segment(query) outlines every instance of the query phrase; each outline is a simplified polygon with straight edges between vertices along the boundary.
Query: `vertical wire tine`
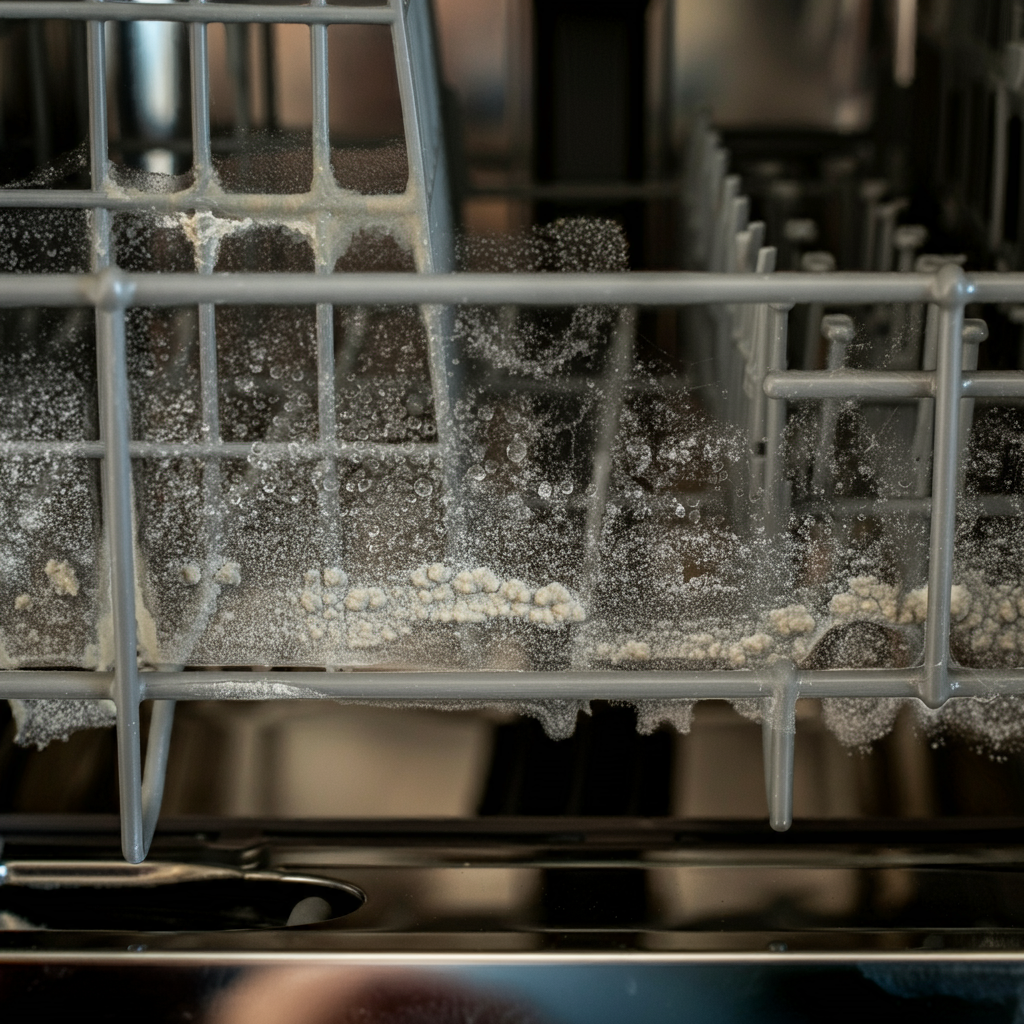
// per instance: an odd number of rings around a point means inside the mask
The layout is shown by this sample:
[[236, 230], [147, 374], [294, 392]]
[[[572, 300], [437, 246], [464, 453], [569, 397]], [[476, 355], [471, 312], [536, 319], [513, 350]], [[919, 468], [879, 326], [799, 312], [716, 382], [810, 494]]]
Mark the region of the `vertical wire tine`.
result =
[[108, 542], [114, 637], [114, 698], [117, 708], [117, 740], [123, 856], [134, 864], [145, 858], [141, 787], [140, 726], [140, 685], [138, 676], [130, 454], [129, 449], [129, 419], [124, 308], [97, 310], [97, 352], [100, 393], [101, 438], [105, 448], [103, 463], [103, 510]]
[[[712, 244], [709, 263], [709, 269], [714, 272], [727, 272], [729, 268], [727, 264], [731, 238], [739, 228], [736, 218], [744, 212], [736, 206], [736, 200], [740, 198], [739, 191], [741, 180], [738, 175], [728, 175], [723, 181], [720, 195], [717, 199], [717, 212], [713, 224]], [[723, 312], [719, 307], [718, 312]]]
[[[826, 399], [821, 402], [817, 445], [811, 475], [812, 492], [816, 494], [829, 495], [833, 485], [833, 461], [836, 449], [836, 433], [842, 400]], [[822, 319], [820, 325], [821, 333], [828, 342], [827, 369], [833, 371], [845, 368], [847, 363], [849, 348], [855, 338], [855, 328], [851, 317], [846, 314], [830, 314]]]
[[[323, 184], [332, 184], [333, 175], [330, 159], [329, 91], [328, 68], [328, 33], [326, 25], [316, 24], [310, 26], [311, 42], [312, 102], [312, 136], [314, 189]], [[326, 0], [313, 0], [313, 6], [323, 6]]]
[[[94, 190], [105, 192], [108, 184], [109, 167], [108, 160], [107, 98], [106, 81], [105, 24], [101, 22], [89, 22], [87, 38], [87, 66], [89, 101], [89, 142], [91, 183]], [[106, 268], [110, 263], [109, 240], [109, 211], [98, 206], [92, 213], [93, 250], [91, 263], [94, 272]]]
[[[105, 451], [102, 467], [102, 508], [107, 537], [114, 636], [114, 683], [112, 695], [115, 702], [122, 851], [127, 861], [136, 863], [145, 858], [141, 785], [139, 704], [140, 692], [137, 664], [134, 555], [127, 369], [126, 361], [124, 307], [97, 308], [95, 313], [100, 426], [100, 435]], [[107, 116], [105, 30], [104, 22], [89, 22], [87, 40], [87, 67], [89, 91], [89, 131], [91, 180], [94, 190], [106, 192], [109, 174]], [[98, 208], [93, 212], [92, 263], [94, 272], [104, 271], [111, 263], [109, 210]]]
[[[934, 440], [934, 398], [922, 398], [917, 401], [917, 413], [912, 437], [909, 441], [913, 460], [914, 495], [922, 499], [928, 495], [931, 475], [932, 451]], [[922, 312], [919, 308], [912, 316], [920, 322], [923, 314], [923, 335], [921, 342], [920, 369], [934, 373], [937, 363], [939, 310], [935, 303], [929, 303]], [[961, 265], [966, 257], [927, 254], [916, 259], [915, 268], [918, 272], [936, 273], [947, 264]]]
[[[427, 61], [433, 44], [428, 0], [388, 0], [394, 15], [391, 30], [405, 135], [409, 175], [406, 193], [412, 212], [421, 219], [414, 242], [418, 272], [445, 273], [451, 270], [454, 262], [446, 188], [443, 180], [444, 162], [438, 95], [430, 91], [431, 76], [423, 73], [422, 62]], [[427, 305], [420, 308], [425, 327], [438, 442], [441, 454], [446, 502], [446, 558], [457, 561], [466, 555], [465, 515], [459, 495], [462, 480], [454, 403], [461, 391], [463, 373], [454, 347], [455, 316], [451, 306]], [[415, 47], [419, 71], [413, 67]], [[427, 160], [432, 161], [428, 176]]]
[[[211, 184], [213, 170], [212, 165], [209, 111], [209, 84], [208, 27], [206, 23], [196, 22], [189, 25], [189, 34], [191, 73], [191, 102], [194, 188], [198, 191], [203, 191]], [[202, 3], [204, 0], [190, 0], [194, 3]]]
[[[915, 496], [922, 497], [927, 495], [931, 463], [931, 454], [934, 443], [934, 410], [935, 400], [931, 398], [918, 399], [916, 420], [912, 442], [912, 455], [914, 459], [915, 485]], [[939, 344], [939, 311], [936, 306], [930, 304], [925, 315], [925, 331], [921, 367], [924, 371], [936, 371]]]
[[155, 700], [153, 705], [146, 751], [145, 766], [141, 790], [144, 848], [147, 855], [152, 842], [159, 816], [164, 790], [176, 701], [170, 700]]
[[781, 659], [769, 669], [772, 677], [772, 696], [765, 702], [766, 709], [762, 722], [762, 740], [765, 783], [770, 825], [774, 831], [786, 831], [792, 825], [793, 789], [796, 719], [796, 702], [799, 695], [799, 687], [794, 664], [788, 659]]
[[[756, 311], [753, 331], [747, 356], [747, 372], [752, 389], [749, 397], [748, 416], [748, 429], [749, 439], [752, 445], [760, 444], [764, 437], [764, 406], [766, 398], [762, 388], [768, 358], [767, 335], [768, 319], [767, 304], [762, 304]], [[755, 271], [760, 274], [774, 273], [776, 267], [777, 251], [775, 247], [765, 246], [759, 252]]]
[[[311, 25], [313, 190], [323, 195], [329, 194], [335, 186], [331, 161], [329, 95], [329, 65], [327, 25]], [[321, 441], [334, 442], [337, 432], [334, 308], [329, 304], [317, 304], [316, 311], [318, 394], [318, 432]], [[327, 544], [334, 554], [337, 517], [331, 514], [331, 506], [337, 493], [337, 462], [328, 456], [323, 463], [324, 480], [318, 494], [327, 535]], [[318, 223], [315, 243], [316, 273], [329, 275], [333, 270], [334, 253], [326, 226]], [[323, 5], [325, 0], [314, 0], [314, 5]]]
[[963, 332], [964, 310], [969, 289], [964, 273], [957, 265], [946, 265], [935, 276], [936, 294], [939, 302], [937, 366], [935, 380], [935, 402], [927, 613], [925, 626], [924, 671], [921, 698], [931, 707], [939, 707], [951, 694], [948, 673], [949, 661], [950, 608], [957, 496], [960, 404], [962, 388]]
[[[212, 181], [212, 165], [209, 114], [209, 73], [207, 24], [198, 22], [189, 25], [193, 162], [194, 188], [204, 190]], [[202, 419], [203, 438], [213, 443], [220, 441], [214, 306], [210, 304], [199, 304], [198, 317]], [[213, 272], [217, 249], [216, 244], [200, 239], [197, 249], [197, 271], [201, 274], [209, 274]]]
[[[756, 497], [758, 489], [763, 487], [764, 454], [761, 447], [765, 439], [765, 408], [766, 396], [762, 388], [767, 367], [769, 315], [767, 304], [757, 304], [751, 324], [750, 346], [745, 360], [743, 386], [739, 398], [746, 403], [738, 407], [738, 425], [746, 430], [750, 463], [750, 498]], [[777, 251], [775, 247], [765, 246], [759, 251], [756, 266], [756, 273], [771, 273], [775, 270]]]
[[[744, 195], [738, 195], [731, 200], [729, 214], [723, 227], [726, 237], [722, 248], [723, 271], [727, 273], [741, 272], [744, 268], [740, 264], [745, 246], [749, 245], [751, 236], [748, 232], [750, 199]], [[727, 380], [734, 353], [734, 340], [741, 306], [730, 304], [717, 308], [717, 367], [719, 379]]]
[[[785, 491], [784, 454], [783, 446], [787, 412], [786, 399], [766, 399], [765, 428], [765, 476], [763, 497], [766, 528], [770, 536], [781, 534], [787, 526], [788, 514]], [[786, 367], [788, 332], [788, 316], [791, 304], [771, 304], [767, 311], [767, 371], [784, 371]], [[761, 387], [763, 394], [763, 377]]]
[[[193, 187], [199, 192], [205, 191], [213, 181], [209, 104], [209, 74], [208, 27], [206, 23], [189, 24], [190, 80], [193, 161]], [[197, 324], [199, 353], [201, 424], [203, 440], [213, 444], [220, 443], [219, 396], [215, 307], [206, 302], [197, 306]], [[220, 465], [216, 457], [210, 457], [202, 464], [204, 516], [209, 558], [218, 553], [221, 529], [219, 505], [221, 492]], [[196, 245], [196, 271], [202, 275], [212, 274], [215, 268], [218, 241], [204, 237], [201, 232]], [[204, 0], [191, 0], [200, 4]]]
[[[801, 361], [803, 370], [816, 370], [824, 309], [824, 304], [820, 302], [808, 303], [806, 327]], [[805, 252], [801, 258], [801, 270], [810, 273], [830, 273], [836, 270], [836, 260], [830, 252], [820, 251]]]
[[612, 464], [612, 452], [619, 425], [626, 389], [632, 373], [636, 327], [636, 307], [624, 307], [620, 310], [613, 332], [612, 343], [605, 372], [601, 407], [591, 473], [593, 496], [588, 511], [585, 529], [585, 559], [583, 576], [587, 600], [593, 597], [600, 563], [601, 536], [608, 496]]
[[[198, 311], [199, 355], [200, 365], [201, 428], [205, 440], [216, 445], [220, 440], [217, 356], [215, 326], [215, 310], [213, 304], [199, 304]], [[211, 274], [213, 270], [213, 259], [210, 252], [200, 252], [198, 269], [201, 274]]]
[[[724, 396], [718, 399], [719, 414], [730, 424], [739, 424], [744, 414], [744, 392], [748, 359], [761, 306], [750, 304], [735, 305], [730, 325], [731, 335], [725, 340], [724, 351], [715, 352], [714, 365], [718, 373], [706, 377], [705, 383], [711, 385], [716, 379], [725, 383]], [[765, 223], [761, 221], [749, 222], [744, 231], [737, 236], [737, 258], [735, 268], [740, 273], [751, 273], [759, 266], [765, 235]], [[730, 473], [734, 503], [740, 522], [749, 514], [749, 502], [745, 501], [743, 475], [747, 468], [737, 462], [730, 462]], [[710, 387], [711, 394], [718, 395], [721, 391], [718, 387]]]
[[[973, 422], [975, 406], [975, 398], [963, 398], [960, 403], [958, 434], [959, 454], [958, 479], [958, 492], [963, 493], [966, 475], [968, 458], [968, 448]], [[962, 332], [964, 349], [962, 371], [967, 372], [978, 370], [979, 345], [989, 337], [988, 325], [984, 319], [965, 319]]]

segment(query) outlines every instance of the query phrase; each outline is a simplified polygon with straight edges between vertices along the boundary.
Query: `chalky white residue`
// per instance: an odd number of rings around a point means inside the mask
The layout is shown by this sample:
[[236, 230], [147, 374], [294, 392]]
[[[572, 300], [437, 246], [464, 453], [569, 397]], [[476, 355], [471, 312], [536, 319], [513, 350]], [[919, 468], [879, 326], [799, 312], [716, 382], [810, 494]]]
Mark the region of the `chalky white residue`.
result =
[[782, 637], [811, 633], [815, 627], [815, 620], [803, 604], [792, 604], [785, 607], [771, 610], [768, 614], [768, 618], [772, 632]]
[[247, 231], [256, 225], [252, 218], [232, 219], [218, 217], [209, 211], [198, 210], [191, 214], [180, 213], [168, 214], [157, 219], [158, 226], [165, 229], [181, 229], [194, 248], [198, 262], [204, 249], [211, 247], [215, 255], [223, 238]]
[[632, 661], [649, 661], [651, 657], [651, 646], [646, 642], [642, 641], [630, 640], [617, 647], [613, 645], [600, 645], [599, 650], [614, 664]]
[[331, 567], [324, 570], [323, 577], [324, 585], [330, 587], [345, 587], [348, 582], [348, 576], [342, 569], [335, 567]]
[[66, 740], [74, 732], [87, 728], [105, 728], [116, 724], [116, 707], [111, 700], [81, 700], [44, 699], [40, 700], [10, 700], [16, 727], [15, 742], [21, 746], [36, 746], [39, 750], [55, 739]]
[[417, 567], [408, 574], [408, 584], [385, 586], [349, 586], [348, 575], [339, 569], [309, 570], [304, 575], [302, 588], [289, 594], [289, 601], [303, 617], [302, 638], [356, 650], [374, 648], [411, 633], [413, 629], [435, 624], [465, 624], [501, 620], [518, 620], [549, 629], [586, 620], [584, 607], [566, 587], [556, 581], [534, 589], [516, 578], [505, 580], [485, 566], [459, 571], [439, 563]]
[[622, 638], [615, 642], [602, 641], [594, 647], [593, 654], [600, 660], [618, 664], [655, 659], [687, 662], [697, 664], [715, 663], [723, 667], [742, 668], [767, 662], [778, 656], [785, 656], [800, 660], [808, 651], [808, 642], [803, 635], [813, 633], [817, 621], [803, 604], [795, 604], [767, 612], [761, 629], [732, 624], [719, 625], [708, 630], [689, 632], [666, 630], [655, 631], [641, 638]]
[[[679, 635], [668, 630], [596, 644], [592, 651], [598, 658], [618, 665], [657, 658], [732, 668], [756, 668], [784, 655], [799, 663], [829, 628], [872, 621], [892, 630], [920, 630], [928, 614], [928, 587], [904, 590], [870, 575], [849, 577], [844, 590], [832, 596], [827, 605], [829, 615], [816, 618], [805, 605], [797, 604], [770, 610], [762, 619], [763, 630], [750, 632], [738, 624], [722, 624], [703, 631]], [[831, 698], [822, 702], [824, 723], [845, 746], [866, 749], [890, 732], [904, 704], [912, 705], [918, 726], [929, 734], [949, 733], [960, 735], [998, 754], [1024, 745], [1024, 696], [952, 699], [937, 711], [903, 698]], [[1024, 584], [989, 584], [978, 574], [964, 577], [950, 588], [951, 643], [980, 664], [1019, 664], [1024, 650]], [[663, 721], [672, 721], [683, 731], [688, 731], [692, 701], [637, 702], [638, 728], [647, 731]], [[732, 701], [738, 712], [759, 722], [763, 711], [760, 700]]]
[[27, 611], [31, 609], [33, 604], [33, 598], [27, 593], [21, 593], [15, 599], [14, 606], [16, 611]]
[[213, 576], [214, 581], [219, 584], [232, 585], [239, 585], [241, 582], [241, 575], [239, 563], [232, 561], [225, 561], [215, 572]]
[[674, 727], [680, 734], [687, 734], [691, 731], [693, 711], [696, 701], [688, 699], [677, 699], [664, 701], [650, 700], [636, 701], [637, 723], [637, 731], [642, 735], [649, 735], [656, 731], [663, 723]]
[[[967, 657], [1000, 664], [1019, 663], [1019, 656], [1024, 653], [1024, 585], [1011, 583], [989, 584], [978, 575], [970, 575], [961, 582], [951, 587], [950, 600], [951, 634], [954, 645]], [[904, 598], [900, 608], [899, 623], [922, 624], [927, 618], [928, 590], [926, 586], [909, 592]]]
[[182, 581], [189, 586], [193, 586], [198, 584], [202, 577], [202, 572], [200, 566], [194, 563], [187, 563], [181, 567], [181, 573]]
[[880, 581], [873, 575], [852, 577], [848, 580], [846, 592], [834, 595], [830, 602], [829, 609], [834, 619], [838, 622], [851, 620], [897, 622], [899, 610], [898, 588]]
[[826, 726], [844, 746], [865, 750], [873, 743], [887, 735], [892, 729], [900, 712], [906, 701], [900, 698], [831, 698], [822, 701], [822, 717]]
[[77, 596], [79, 592], [79, 585], [74, 568], [70, 566], [68, 562], [51, 559], [47, 563], [44, 570], [52, 588], [55, 593], [62, 596]]
[[976, 658], [988, 664], [1020, 664], [1019, 656], [1024, 653], [1024, 585], [1008, 583], [987, 584], [978, 576], [970, 576], [964, 580], [963, 595], [958, 595], [952, 610], [953, 625], [952, 640], [969, 658]]

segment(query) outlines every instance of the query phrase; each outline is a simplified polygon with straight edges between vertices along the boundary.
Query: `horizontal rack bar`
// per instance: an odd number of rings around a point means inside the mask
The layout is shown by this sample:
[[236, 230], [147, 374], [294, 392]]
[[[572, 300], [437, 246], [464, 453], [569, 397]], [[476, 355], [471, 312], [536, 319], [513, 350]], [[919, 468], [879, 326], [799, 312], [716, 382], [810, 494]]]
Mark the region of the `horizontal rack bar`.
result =
[[228, 3], [182, 3], [98, 2], [94, 0], [0, 0], [0, 19], [21, 20], [134, 21], [221, 23], [257, 22], [270, 23], [327, 24], [391, 24], [396, 17], [390, 6], [328, 6], [240, 4]]
[[961, 290], [955, 297], [944, 295], [941, 275], [902, 273], [829, 273], [717, 274], [697, 272], [566, 273], [342, 273], [338, 274], [244, 273], [201, 275], [185, 273], [127, 273], [108, 269], [94, 274], [0, 274], [0, 306], [48, 305], [169, 306], [202, 303], [230, 303], [247, 305], [422, 305], [494, 305], [517, 304], [532, 306], [594, 305], [670, 306], [733, 303], [763, 303], [790, 305], [815, 302], [835, 304], [989, 302], [1024, 301], [1024, 274], [964, 276]]
[[[124, 273], [110, 269], [96, 274], [0, 274], [0, 306], [48, 305], [169, 306], [214, 303], [261, 305], [422, 305], [494, 305], [517, 304], [532, 306], [602, 305], [668, 306], [731, 303], [772, 303], [789, 305], [812, 302], [860, 304], [889, 302], [920, 303], [944, 301], [934, 275], [841, 273], [712, 274], [696, 272], [568, 273], [464, 273], [442, 274], [390, 273], [349, 273], [324, 275], [293, 273], [249, 273], [200, 275], [181, 273]], [[1019, 279], [1013, 297], [1024, 302], [1024, 275], [1014, 275]]]
[[[812, 371], [788, 370], [766, 374], [764, 385], [765, 394], [770, 398], [793, 400], [826, 399], [856, 399], [864, 401], [908, 401], [935, 396], [935, 373], [930, 371], [876, 371], [854, 370]], [[1024, 397], [1024, 371], [969, 371], [962, 374], [961, 388], [963, 397], [986, 397], [1017, 398]]]
[[347, 273], [323, 275], [295, 273], [244, 273], [201, 275], [182, 273], [127, 273], [108, 269], [95, 274], [0, 274], [0, 306], [171, 306], [201, 303], [229, 303], [247, 305], [423, 305], [494, 305], [517, 304], [532, 306], [596, 305], [670, 306], [731, 303], [765, 303], [788, 305], [816, 302], [834, 304], [985, 302], [1024, 301], [1024, 274], [964, 276], [963, 292], [954, 299], [943, 294], [939, 275], [900, 273], [831, 273], [716, 274], [697, 272], [565, 273]]
[[[573, 672], [541, 671], [445, 672], [357, 670], [341, 672], [292, 671], [170, 671], [140, 672], [142, 699], [200, 700], [329, 699], [358, 700], [491, 700], [596, 699], [627, 700], [650, 699], [729, 699], [771, 697], [777, 683], [771, 670], [724, 669], [701, 671], [605, 671]], [[800, 697], [918, 697], [923, 669], [832, 669], [794, 671]], [[114, 677], [111, 672], [22, 670], [0, 672], [0, 699], [100, 699], [110, 697]], [[950, 668], [949, 673], [953, 697], [1024, 693], [1024, 668], [1010, 670]]]

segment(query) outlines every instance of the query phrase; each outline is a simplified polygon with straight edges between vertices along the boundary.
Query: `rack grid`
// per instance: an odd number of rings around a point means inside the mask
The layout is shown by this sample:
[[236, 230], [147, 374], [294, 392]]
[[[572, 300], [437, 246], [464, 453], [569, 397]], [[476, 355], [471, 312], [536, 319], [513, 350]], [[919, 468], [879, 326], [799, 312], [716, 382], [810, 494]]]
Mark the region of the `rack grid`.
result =
[[[155, 4], [3, 0], [0, 18], [75, 19], [88, 22], [91, 190], [0, 190], [0, 207], [85, 208], [92, 212], [93, 270], [87, 274], [0, 274], [0, 306], [91, 307], [96, 311], [100, 442], [1, 442], [0, 457], [101, 458], [103, 511], [109, 552], [115, 646], [114, 671], [0, 671], [0, 699], [111, 699], [116, 706], [122, 843], [125, 859], [136, 863], [146, 856], [159, 812], [176, 700], [251, 698], [254, 683], [266, 685], [267, 697], [400, 700], [560, 698], [587, 699], [752, 698], [762, 700], [765, 777], [771, 825], [782, 830], [791, 824], [796, 700], [801, 697], [917, 697], [933, 708], [949, 699], [1024, 692], [1024, 670], [974, 670], [957, 666], [950, 655], [950, 595], [961, 445], [961, 401], [976, 398], [1024, 399], [1024, 371], [981, 372], [964, 368], [964, 315], [968, 303], [1024, 303], [1024, 274], [968, 273], [949, 263], [929, 273], [775, 273], [755, 244], [752, 265], [740, 271], [598, 274], [466, 274], [450, 272], [450, 230], [442, 203], [430, 200], [440, 167], [439, 132], [416, 99], [431, 92], [417, 77], [414, 58], [399, 63], [406, 122], [423, 130], [409, 142], [410, 184], [403, 196], [363, 197], [337, 189], [330, 177], [325, 26], [349, 23], [390, 24], [394, 33], [424, 32], [423, 4], [394, 0], [387, 7], [278, 6], [208, 3]], [[747, 311], [758, 348], [754, 400], [763, 410], [765, 428], [763, 516], [773, 530], [785, 529], [783, 439], [787, 402], [820, 399], [907, 401], [933, 399], [932, 462], [928, 564], [928, 603], [922, 666], [908, 669], [800, 669], [784, 658], [764, 670], [507, 672], [273, 671], [138, 671], [137, 664], [131, 460], [185, 455], [208, 461], [246, 458], [252, 446], [219, 441], [213, 307], [218, 304], [317, 306], [319, 441], [281, 446], [281, 456], [303, 460], [340, 458], [350, 446], [334, 438], [332, 306], [420, 306], [431, 329], [431, 370], [438, 411], [438, 445], [423, 446], [451, 457], [442, 425], [448, 381], [445, 354], [446, 311], [458, 305], [661, 307], [706, 306]], [[418, 226], [417, 274], [332, 274], [326, 250], [311, 274], [217, 274], [208, 265], [194, 274], [127, 274], [108, 264], [111, 211], [207, 210], [232, 217], [259, 209], [263, 216], [317, 215], [328, 191], [332, 214], [381, 219], [405, 218]], [[225, 21], [305, 23], [311, 26], [314, 86], [314, 186], [309, 194], [275, 197], [226, 194], [215, 183], [210, 155], [206, 25]], [[146, 20], [189, 22], [192, 66], [194, 181], [188, 190], [171, 194], [128, 194], [113, 185], [108, 165], [103, 22]], [[124, 316], [129, 307], [198, 306], [204, 439], [193, 443], [150, 443], [131, 440]], [[822, 305], [921, 304], [935, 308], [938, 364], [934, 370], [788, 370], [786, 352], [789, 308], [803, 303]], [[730, 245], [743, 225], [730, 220], [737, 196], [735, 182], [724, 180], [718, 205]], [[143, 773], [139, 708], [144, 699], [155, 702]]]

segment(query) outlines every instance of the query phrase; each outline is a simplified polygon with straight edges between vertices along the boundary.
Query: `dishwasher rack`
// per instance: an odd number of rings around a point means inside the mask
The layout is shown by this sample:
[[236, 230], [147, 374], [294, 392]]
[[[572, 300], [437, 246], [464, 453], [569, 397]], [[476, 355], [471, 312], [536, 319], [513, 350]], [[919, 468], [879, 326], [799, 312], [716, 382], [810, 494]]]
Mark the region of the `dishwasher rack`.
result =
[[[101, 430], [99, 442], [0, 441], [0, 457], [102, 458], [102, 500], [110, 563], [115, 646], [114, 671], [0, 671], [0, 699], [112, 699], [117, 709], [117, 739], [123, 854], [131, 863], [144, 860], [157, 823], [176, 701], [250, 698], [256, 683], [270, 696], [330, 699], [753, 699], [761, 702], [766, 786], [771, 825], [780, 831], [791, 824], [796, 700], [801, 697], [919, 698], [933, 708], [952, 698], [1024, 693], [1024, 669], [968, 669], [956, 665], [950, 654], [950, 593], [964, 423], [960, 403], [975, 398], [1024, 399], [1024, 371], [975, 371], [964, 352], [980, 335], [964, 325], [965, 309], [971, 303], [1024, 303], [1024, 273], [966, 273], [954, 263], [939, 263], [926, 272], [774, 272], [774, 248], [763, 246], [763, 227], [748, 223], [738, 178], [724, 174], [728, 157], [709, 133], [698, 133], [691, 173], [678, 192], [715, 254], [707, 271], [570, 274], [472, 274], [451, 272], [451, 228], [441, 195], [443, 178], [437, 96], [431, 75], [425, 3], [394, 0], [382, 7], [276, 6], [212, 3], [158, 4], [3, 0], [0, 18], [73, 19], [88, 22], [91, 190], [9, 189], [0, 191], [0, 207], [92, 209], [93, 267], [89, 274], [0, 274], [0, 306], [91, 307], [95, 310]], [[451, 367], [444, 345], [454, 306], [618, 306], [625, 324], [636, 307], [710, 307], [723, 326], [714, 336], [715, 357], [740, 384], [731, 415], [749, 426], [750, 476], [761, 481], [760, 514], [769, 533], [787, 530], [784, 436], [788, 403], [813, 400], [933, 401], [931, 494], [915, 499], [917, 512], [930, 515], [927, 580], [929, 591], [922, 667], [901, 669], [807, 669], [782, 658], [764, 670], [403, 672], [377, 671], [138, 671], [137, 662], [131, 460], [187, 456], [211, 462], [248, 457], [251, 444], [221, 442], [217, 430], [216, 346], [212, 308], [217, 304], [317, 306], [319, 441], [278, 446], [285, 460], [338, 459], [352, 446], [337, 439], [333, 419], [332, 306], [420, 306], [431, 338], [431, 374], [438, 416], [438, 451], [450, 469], [458, 462], [443, 429]], [[312, 27], [314, 187], [308, 195], [273, 197], [282, 214], [315, 214], [330, 176], [324, 27], [342, 23], [389, 24], [395, 37], [411, 168], [406, 195], [371, 199], [335, 190], [332, 213], [405, 218], [418, 225], [417, 273], [330, 273], [331, 251], [320, 252], [316, 274], [213, 273], [210, 264], [196, 273], [124, 273], [104, 260], [111, 210], [165, 211], [201, 210], [243, 216], [269, 197], [229, 195], [211, 187], [205, 26], [226, 21], [301, 23]], [[107, 156], [103, 22], [113, 20], [187, 21], [191, 37], [195, 186], [184, 193], [128, 196], [111, 185]], [[131, 440], [125, 333], [126, 309], [198, 305], [205, 438], [197, 442], [143, 442]], [[922, 304], [932, 309], [937, 351], [935, 370], [846, 369], [798, 370], [786, 368], [788, 313], [794, 305]], [[139, 704], [155, 702], [143, 773]], [[456, 478], [446, 470], [446, 487], [457, 487]]]

